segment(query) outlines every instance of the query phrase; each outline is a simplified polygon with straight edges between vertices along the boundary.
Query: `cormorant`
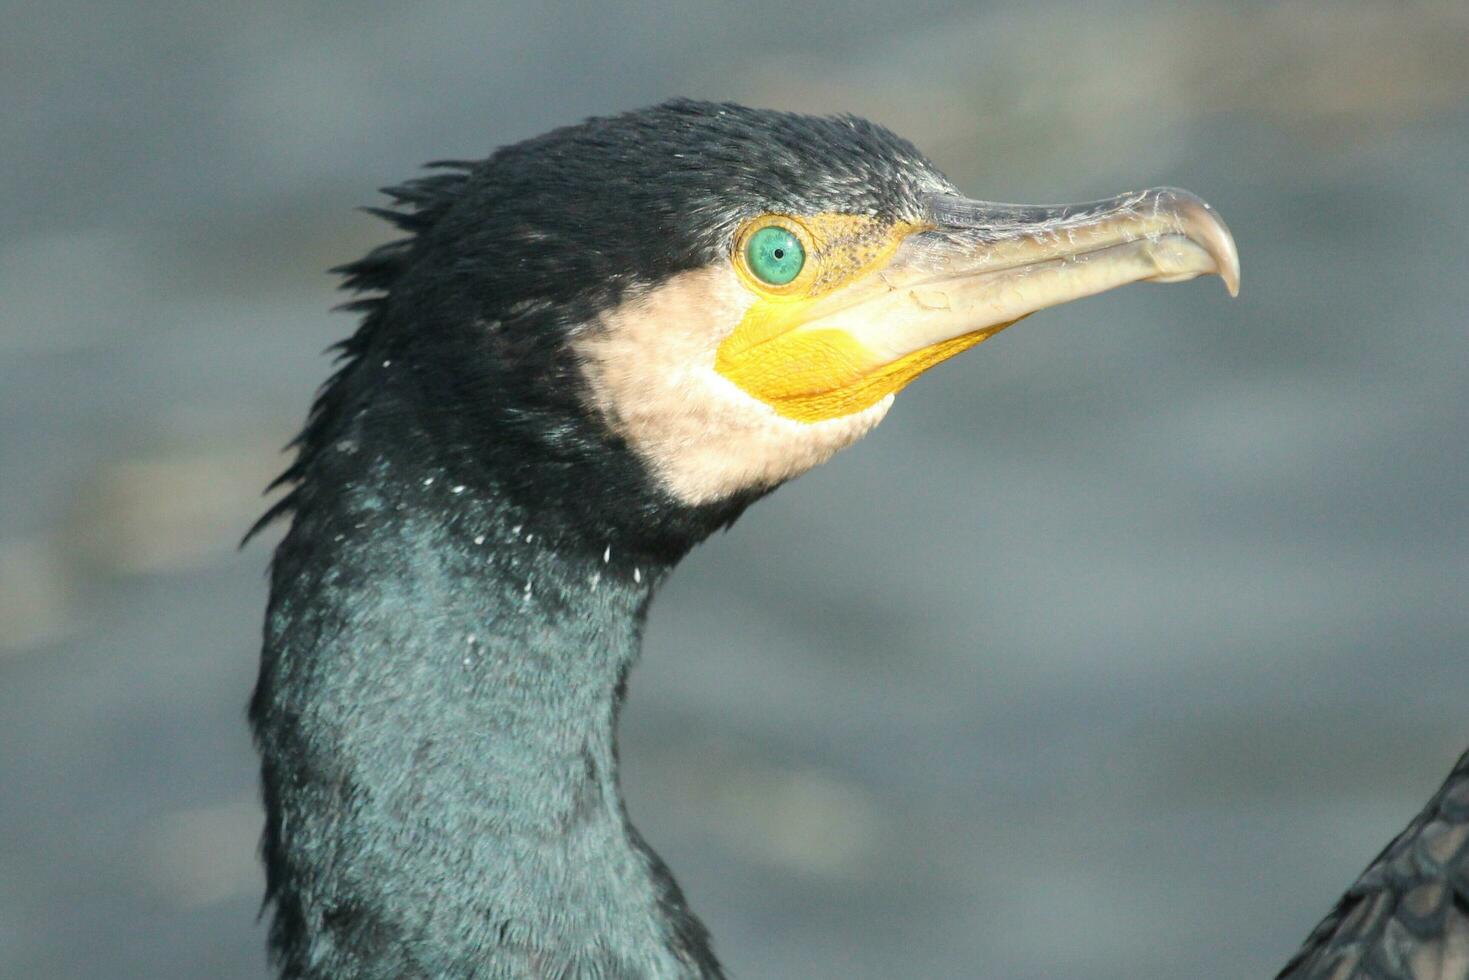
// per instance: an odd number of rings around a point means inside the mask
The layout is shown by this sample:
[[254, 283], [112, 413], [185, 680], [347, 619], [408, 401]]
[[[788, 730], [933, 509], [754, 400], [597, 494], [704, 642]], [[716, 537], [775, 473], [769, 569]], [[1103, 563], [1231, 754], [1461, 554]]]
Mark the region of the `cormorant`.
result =
[[[290, 492], [261, 521], [289, 515], [292, 525], [275, 552], [260, 672], [249, 713], [262, 760], [270, 947], [281, 976], [292, 978], [721, 978], [708, 936], [664, 865], [627, 820], [618, 787], [615, 727], [651, 594], [680, 558], [762, 496], [863, 436], [916, 375], [1039, 309], [1139, 280], [1176, 281], [1216, 273], [1237, 290], [1236, 247], [1215, 211], [1187, 192], [1158, 188], [1081, 206], [1033, 207], [969, 201], [910, 143], [857, 117], [820, 118], [720, 104], [680, 101], [556, 130], [387, 190], [396, 207], [374, 211], [409, 234], [340, 269], [363, 320], [314, 404], [282, 483]], [[1344, 937], [1365, 936], [1362, 963], [1465, 954], [1463, 859], [1469, 780], [1462, 763], [1452, 784], [1354, 889], [1288, 970], [1289, 976], [1335, 976]], [[1431, 976], [1383, 967], [1371, 976]]]

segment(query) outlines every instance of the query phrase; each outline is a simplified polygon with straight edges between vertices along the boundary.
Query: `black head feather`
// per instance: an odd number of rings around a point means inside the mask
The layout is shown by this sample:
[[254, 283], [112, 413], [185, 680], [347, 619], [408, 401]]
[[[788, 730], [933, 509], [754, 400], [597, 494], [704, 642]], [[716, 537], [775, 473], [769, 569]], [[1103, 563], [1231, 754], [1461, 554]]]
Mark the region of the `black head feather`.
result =
[[851, 116], [828, 118], [680, 100], [617, 116], [591, 119], [499, 150], [484, 161], [431, 163], [439, 172], [385, 190], [395, 207], [367, 209], [410, 234], [336, 270], [360, 297], [343, 308], [364, 314], [360, 330], [339, 345], [341, 366], [323, 388], [295, 445], [298, 458], [275, 483], [294, 488], [257, 525], [307, 506], [327, 446], [364, 437], [385, 451], [427, 453], [462, 480], [496, 480], [501, 492], [559, 510], [570, 525], [641, 540], [650, 550], [677, 553], [735, 517], [759, 492], [698, 509], [680, 505], [657, 488], [626, 446], [587, 410], [582, 378], [565, 341], [636, 291], [649, 288], [679, 272], [726, 260], [739, 223], [762, 213], [844, 212], [910, 220], [920, 214], [920, 197], [950, 185], [910, 143], [871, 123]]

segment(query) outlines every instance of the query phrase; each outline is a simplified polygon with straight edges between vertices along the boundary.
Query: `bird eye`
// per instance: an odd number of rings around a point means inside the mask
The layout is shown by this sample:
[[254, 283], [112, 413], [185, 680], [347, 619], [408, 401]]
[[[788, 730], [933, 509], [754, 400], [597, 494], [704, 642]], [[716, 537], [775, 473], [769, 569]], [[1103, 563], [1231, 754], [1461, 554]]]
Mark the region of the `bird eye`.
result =
[[805, 262], [805, 249], [796, 235], [780, 225], [765, 225], [750, 235], [745, 245], [745, 259], [748, 269], [755, 277], [768, 284], [778, 286], [789, 284], [800, 274]]

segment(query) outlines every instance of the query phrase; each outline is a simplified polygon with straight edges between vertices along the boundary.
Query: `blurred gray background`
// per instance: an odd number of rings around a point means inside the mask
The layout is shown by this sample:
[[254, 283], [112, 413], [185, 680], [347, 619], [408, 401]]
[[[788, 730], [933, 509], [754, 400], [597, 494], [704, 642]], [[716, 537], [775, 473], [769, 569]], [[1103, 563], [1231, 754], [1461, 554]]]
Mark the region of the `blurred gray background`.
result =
[[974, 197], [1041, 202], [1087, 199], [1166, 182], [1204, 194], [1231, 222], [1244, 260], [1243, 296], [1230, 303], [1218, 281], [1136, 288], [1044, 313], [918, 382], [867, 442], [776, 495], [694, 555], [657, 600], [622, 735], [632, 816], [673, 867], [736, 977], [1261, 977], [1279, 966], [1357, 872], [1423, 803], [1469, 738], [1469, 329], [1469, 4], [1452, 3], [1182, 4], [1160, 0], [996, 7], [912, 1], [641, 5], [486, 2], [44, 4], [0, 2], [0, 947], [3, 978], [264, 978], [255, 765], [242, 713], [255, 669], [270, 540], [234, 549], [329, 363], [320, 350], [352, 329], [325, 271], [390, 235], [354, 209], [431, 158], [476, 156], [545, 128], [682, 94], [813, 111], [856, 111], [910, 136]]

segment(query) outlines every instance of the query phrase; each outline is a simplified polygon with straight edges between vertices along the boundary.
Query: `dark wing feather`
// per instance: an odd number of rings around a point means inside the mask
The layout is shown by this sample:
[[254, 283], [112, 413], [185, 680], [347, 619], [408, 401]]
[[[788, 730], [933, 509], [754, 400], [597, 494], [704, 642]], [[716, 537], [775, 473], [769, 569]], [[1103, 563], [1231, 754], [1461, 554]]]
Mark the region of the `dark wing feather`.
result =
[[1429, 804], [1366, 869], [1278, 976], [1279, 980], [1469, 980], [1469, 842], [1469, 756], [1466, 752]]

